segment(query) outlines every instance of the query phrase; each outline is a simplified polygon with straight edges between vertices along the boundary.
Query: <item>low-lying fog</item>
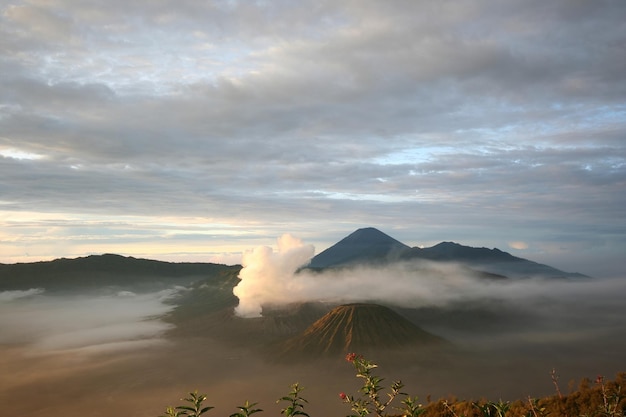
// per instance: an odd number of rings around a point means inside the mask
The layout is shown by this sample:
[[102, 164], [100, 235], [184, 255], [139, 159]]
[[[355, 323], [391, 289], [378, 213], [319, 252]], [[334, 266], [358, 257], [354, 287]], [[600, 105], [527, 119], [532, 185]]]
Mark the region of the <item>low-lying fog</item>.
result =
[[[203, 333], [181, 339], [163, 338], [170, 325], [158, 318], [172, 309], [170, 301], [182, 288], [173, 288], [163, 291], [136, 293], [121, 290], [73, 294], [50, 293], [37, 289], [0, 293], [0, 403], [4, 414], [33, 417], [56, 416], [137, 416], [154, 417], [163, 414], [166, 405], [175, 405], [188, 392], [197, 389], [208, 395], [208, 404], [217, 407], [207, 415], [229, 415], [247, 400], [258, 403], [266, 415], [279, 415], [281, 407], [275, 400], [287, 393], [291, 384], [297, 382], [306, 388], [302, 395], [310, 401], [306, 410], [312, 417], [349, 415], [350, 411], [338, 397], [340, 391], [357, 394], [358, 382], [350, 365], [341, 358], [308, 364], [270, 364], [252, 349], [258, 342], [252, 337], [242, 340], [239, 346], [225, 345], [210, 334]], [[395, 363], [393, 357], [370, 358], [380, 364], [379, 373], [388, 382], [401, 378], [407, 385], [404, 390], [425, 400], [428, 394], [434, 399], [452, 394], [462, 398], [521, 399], [555, 393], [549, 372], [555, 367], [563, 393], [576, 388], [581, 378], [601, 374], [609, 378], [626, 369], [626, 279], [566, 281], [527, 280], [510, 282], [495, 281], [479, 284], [472, 278], [453, 276], [459, 269], [452, 266], [441, 282], [428, 286], [415, 277], [412, 286], [423, 286], [421, 295], [430, 302], [411, 306], [407, 298], [394, 306], [423, 328], [454, 343], [454, 351], [431, 352], [413, 363]], [[364, 284], [371, 298], [384, 298], [372, 282], [387, 284], [387, 291], [403, 287], [390, 284], [399, 278], [399, 270], [361, 269], [342, 275], [316, 277], [335, 289], [352, 288], [353, 297]], [[297, 261], [288, 268], [298, 268]]]
[[130, 291], [117, 291], [113, 293], [89, 294], [48, 294], [42, 289], [0, 292], [0, 344], [7, 346], [14, 345], [25, 346], [31, 355], [51, 353], [90, 351], [104, 351], [143, 347], [164, 341], [161, 336], [170, 326], [158, 318], [172, 309], [173, 305], [164, 303], [177, 292], [177, 288], [150, 293], [138, 294]]

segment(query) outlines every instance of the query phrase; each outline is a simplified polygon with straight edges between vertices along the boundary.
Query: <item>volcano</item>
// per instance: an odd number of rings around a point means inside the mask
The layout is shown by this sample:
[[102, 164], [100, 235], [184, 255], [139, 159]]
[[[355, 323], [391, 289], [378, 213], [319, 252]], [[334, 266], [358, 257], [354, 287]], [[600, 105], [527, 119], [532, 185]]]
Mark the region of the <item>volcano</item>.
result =
[[446, 343], [443, 339], [421, 329], [404, 317], [387, 307], [375, 304], [359, 303], [338, 306], [308, 327], [303, 333], [286, 341], [283, 346], [282, 355], [290, 357], [307, 357], [328, 356], [342, 354], [353, 351], [364, 352], [375, 350], [385, 350], [409, 347], [423, 347]]
[[323, 251], [313, 258], [309, 264], [309, 268], [322, 268], [351, 265], [359, 263], [366, 264], [385, 262], [398, 260], [399, 256], [409, 250], [410, 247], [373, 227], [369, 227], [357, 230], [346, 237], [331, 247]]
[[368, 227], [357, 230], [312, 258], [307, 268], [315, 270], [321, 270], [327, 268], [336, 268], [351, 267], [356, 265], [377, 266], [399, 262], [431, 261], [436, 262], [453, 262], [461, 264], [488, 277], [513, 278], [543, 277], [548, 278], [590, 278], [580, 273], [562, 271], [553, 267], [517, 257], [496, 248], [491, 249], [470, 247], [453, 242], [442, 242], [432, 247], [423, 248], [419, 247], [411, 247], [372, 227]]

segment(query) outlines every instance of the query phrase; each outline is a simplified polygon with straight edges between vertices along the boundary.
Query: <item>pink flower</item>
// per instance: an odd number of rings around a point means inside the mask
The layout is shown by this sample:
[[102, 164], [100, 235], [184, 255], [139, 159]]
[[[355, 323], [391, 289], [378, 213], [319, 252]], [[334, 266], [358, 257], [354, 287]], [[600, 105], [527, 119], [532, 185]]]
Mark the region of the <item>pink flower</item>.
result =
[[347, 395], [343, 392], [342, 391], [339, 395], [339, 396], [342, 400], [346, 400], [347, 399]]
[[354, 362], [356, 359], [357, 358], [357, 354], [355, 353], [348, 353], [346, 356], [346, 361], [350, 362]]

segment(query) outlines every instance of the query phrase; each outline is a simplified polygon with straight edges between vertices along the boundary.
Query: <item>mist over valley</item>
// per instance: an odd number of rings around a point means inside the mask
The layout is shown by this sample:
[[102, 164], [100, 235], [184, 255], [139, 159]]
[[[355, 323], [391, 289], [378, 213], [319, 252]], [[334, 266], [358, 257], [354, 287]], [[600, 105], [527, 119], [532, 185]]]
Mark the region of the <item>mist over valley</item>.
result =
[[311, 415], [342, 411], [337, 392], [356, 389], [353, 372], [342, 358], [349, 352], [367, 353], [389, 380], [402, 379], [414, 396], [439, 398], [450, 394], [465, 398], [515, 399], [554, 393], [549, 371], [557, 369], [565, 392], [583, 377], [612, 376], [625, 369], [626, 327], [623, 321], [626, 287], [624, 279], [599, 279], [568, 273], [494, 250], [451, 244], [418, 250], [421, 256], [374, 228], [361, 229], [315, 257], [313, 247], [290, 235], [279, 238], [275, 249], [266, 245], [247, 252], [241, 265], [178, 264], [107, 255], [30, 264], [0, 264], [0, 343], [2, 368], [0, 401], [10, 415], [43, 416], [104, 416], [115, 415], [156, 416], [187, 392], [197, 389], [208, 394], [208, 403], [227, 414], [245, 400], [258, 401], [265, 411], [279, 411], [276, 401], [296, 381], [305, 387]]

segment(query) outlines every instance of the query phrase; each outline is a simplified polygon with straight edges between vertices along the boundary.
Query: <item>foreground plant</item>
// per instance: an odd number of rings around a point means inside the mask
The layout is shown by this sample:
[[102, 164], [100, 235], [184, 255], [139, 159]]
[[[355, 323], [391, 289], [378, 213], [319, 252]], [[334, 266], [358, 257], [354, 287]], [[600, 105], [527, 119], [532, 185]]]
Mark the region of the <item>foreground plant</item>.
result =
[[[435, 402], [428, 401], [427, 407], [420, 404], [417, 397], [412, 397], [401, 391], [404, 386], [401, 381], [394, 381], [388, 389], [382, 386], [384, 379], [374, 374], [378, 366], [360, 355], [352, 353], [346, 356], [346, 360], [354, 366], [357, 377], [362, 379], [363, 383], [357, 396], [341, 393], [340, 397], [344, 403], [349, 404], [353, 413], [349, 417], [388, 417], [421, 417], [537, 417], [555, 416], [564, 417], [626, 417], [626, 394], [622, 389], [626, 384], [626, 373], [619, 373], [615, 381], [606, 381], [602, 375], [595, 379], [595, 386], [590, 386], [591, 380], [584, 379], [578, 391], [564, 396], [558, 388], [556, 371], [551, 372], [552, 380], [557, 388], [557, 395], [538, 399], [529, 398], [525, 401], [503, 401], [495, 402], [482, 400], [478, 402], [441, 399]], [[186, 398], [182, 399], [185, 403], [176, 407], [167, 407], [165, 414], [159, 417], [199, 417], [215, 407], [203, 405], [207, 397], [194, 391]], [[280, 412], [285, 417], [309, 417], [308, 413], [303, 410], [308, 402], [301, 394], [303, 388], [298, 383], [291, 385], [291, 392], [275, 401], [288, 403]], [[228, 417], [249, 417], [264, 410], [256, 407], [257, 403], [246, 402], [236, 408], [240, 410]], [[401, 398], [398, 406], [393, 406], [394, 401]]]
[[193, 392], [189, 393], [189, 397], [182, 399], [192, 405], [181, 405], [174, 407], [166, 407], [166, 414], [159, 417], [198, 417], [215, 407], [209, 406], [202, 406], [207, 397], [203, 394], [198, 394], [198, 390]]
[[281, 414], [283, 414], [287, 417], [301, 416], [310, 417], [307, 413], [303, 411], [305, 403], [309, 403], [307, 400], [300, 396], [300, 392], [304, 389], [297, 383], [292, 385], [290, 393], [286, 396], [280, 398], [277, 402], [284, 401], [288, 403], [288, 406], [281, 410]]
[[249, 403], [249, 401], [246, 401], [244, 405], [236, 407], [241, 411], [231, 414], [230, 417], [250, 417], [252, 414], [263, 411], [262, 409], [258, 409], [252, 408], [258, 404], [256, 403]]
[[409, 397], [407, 394], [400, 391], [404, 386], [402, 382], [398, 380], [392, 383], [386, 399], [381, 399], [381, 393], [385, 390], [381, 383], [384, 379], [374, 374], [373, 370], [379, 366], [361, 356], [354, 353], [351, 353], [346, 356], [346, 360], [352, 363], [357, 372], [356, 376], [363, 379], [363, 384], [359, 391], [363, 394], [359, 397], [355, 397], [341, 392], [340, 398], [351, 406], [351, 410], [355, 412], [351, 417], [364, 417], [372, 413], [379, 417], [385, 416], [385, 411], [399, 395], [408, 396], [402, 403], [404, 407], [397, 408], [403, 416], [414, 417], [421, 414], [426, 410], [417, 401], [417, 397]]
[[[596, 385], [600, 387], [600, 390], [603, 404], [597, 407], [596, 416], [607, 417], [621, 417], [625, 415], [624, 410], [620, 405], [622, 401], [626, 397], [622, 392], [621, 387], [618, 383], [608, 384], [605, 381], [604, 376], [598, 375], [595, 381]], [[586, 413], [583, 417], [587, 417]]]
[[474, 403], [474, 406], [479, 410], [483, 417], [505, 417], [507, 414], [511, 406], [510, 402], [501, 401], [497, 402], [491, 402], [491, 401], [484, 404]]

